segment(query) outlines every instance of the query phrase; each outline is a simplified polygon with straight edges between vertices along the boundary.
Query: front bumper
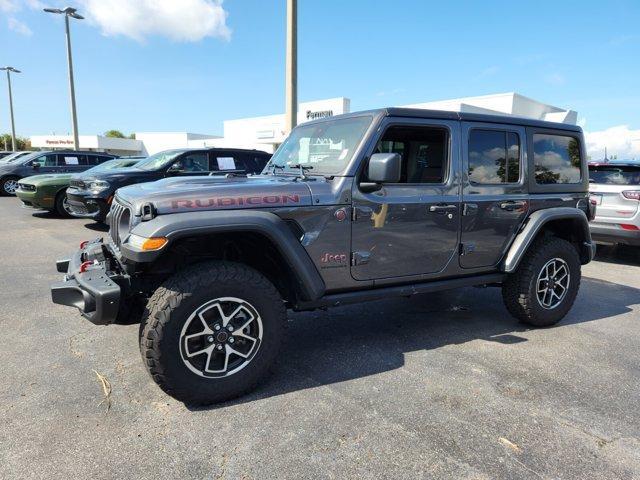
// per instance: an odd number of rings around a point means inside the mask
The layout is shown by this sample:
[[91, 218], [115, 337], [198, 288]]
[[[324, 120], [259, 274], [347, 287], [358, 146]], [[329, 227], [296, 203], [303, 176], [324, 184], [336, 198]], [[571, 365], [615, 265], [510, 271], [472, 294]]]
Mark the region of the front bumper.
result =
[[[58, 271], [66, 274], [63, 281], [51, 285], [52, 302], [58, 304], [76, 307], [86, 319], [97, 325], [105, 325], [118, 322], [118, 317], [121, 312], [122, 297], [129, 281], [111, 245], [103, 243], [102, 239], [97, 239], [87, 244], [73, 255], [71, 259], [58, 261], [57, 266]], [[85, 271], [81, 271], [81, 265], [87, 262], [93, 262]]]
[[21, 201], [23, 206], [29, 208], [40, 210], [46, 210], [54, 208], [54, 204], [53, 199], [48, 199], [46, 200], [42, 198], [42, 195], [35, 191], [25, 191], [18, 189], [16, 191], [16, 195]]
[[617, 244], [624, 244], [634, 246], [640, 246], [640, 230], [624, 230], [616, 224], [599, 223], [590, 223], [591, 236], [593, 240], [597, 242]]
[[67, 198], [68, 204], [72, 212], [76, 215], [91, 218], [105, 219], [105, 218], [110, 206], [108, 200], [111, 197], [103, 198], [89, 192], [84, 192], [73, 189], [67, 189]]

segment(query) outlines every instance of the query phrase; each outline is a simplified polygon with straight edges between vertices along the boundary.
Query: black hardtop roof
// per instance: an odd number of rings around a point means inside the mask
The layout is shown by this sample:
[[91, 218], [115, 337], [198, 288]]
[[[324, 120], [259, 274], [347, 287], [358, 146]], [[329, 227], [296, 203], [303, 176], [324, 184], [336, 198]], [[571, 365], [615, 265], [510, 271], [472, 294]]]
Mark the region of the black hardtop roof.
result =
[[425, 118], [476, 122], [497, 123], [512, 125], [564, 130], [582, 133], [582, 128], [576, 125], [538, 120], [530, 118], [510, 115], [472, 113], [451, 111], [396, 107], [388, 107], [384, 108], [343, 114], [313, 121], [318, 122], [332, 118], [343, 118], [360, 116], [367, 114], [377, 116], [402, 117], [409, 118]]
[[81, 150], [55, 149], [57, 150], [50, 150], [32, 151], [29, 153], [37, 153], [41, 154], [54, 153], [60, 153], [65, 154], [63, 153], [76, 154], [89, 154], [98, 155], [113, 156], [117, 156], [117, 155], [106, 152], [87, 151]]

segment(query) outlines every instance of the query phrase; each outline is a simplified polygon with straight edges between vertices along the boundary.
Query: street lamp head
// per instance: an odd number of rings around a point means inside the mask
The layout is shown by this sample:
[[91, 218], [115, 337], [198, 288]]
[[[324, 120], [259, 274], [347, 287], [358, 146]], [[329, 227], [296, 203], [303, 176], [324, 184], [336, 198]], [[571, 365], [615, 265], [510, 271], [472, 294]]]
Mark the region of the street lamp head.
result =
[[21, 71], [10, 66], [6, 66], [4, 67], [0, 67], [0, 70], [15, 73], [21, 73]]
[[57, 14], [64, 14], [71, 17], [80, 20], [85, 18], [81, 15], [77, 13], [77, 9], [72, 7], [65, 7], [64, 9], [50, 8], [45, 8], [43, 9], [45, 12]]

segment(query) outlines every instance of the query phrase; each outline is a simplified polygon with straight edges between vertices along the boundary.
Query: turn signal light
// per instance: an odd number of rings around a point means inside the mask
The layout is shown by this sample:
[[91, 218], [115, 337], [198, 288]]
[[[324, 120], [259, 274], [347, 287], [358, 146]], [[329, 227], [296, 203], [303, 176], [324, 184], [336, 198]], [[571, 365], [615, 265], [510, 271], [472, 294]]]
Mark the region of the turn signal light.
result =
[[168, 239], [165, 237], [155, 237], [147, 238], [143, 237], [133, 234], [131, 234], [126, 242], [131, 246], [143, 251], [151, 251], [158, 250], [165, 246], [168, 242]]

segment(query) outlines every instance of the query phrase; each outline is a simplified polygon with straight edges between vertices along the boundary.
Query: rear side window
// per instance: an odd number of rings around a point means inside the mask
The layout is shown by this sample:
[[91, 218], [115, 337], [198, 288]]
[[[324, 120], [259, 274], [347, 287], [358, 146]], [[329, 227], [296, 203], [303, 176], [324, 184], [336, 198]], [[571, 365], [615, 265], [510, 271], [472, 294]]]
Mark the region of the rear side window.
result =
[[518, 183], [520, 176], [520, 141], [517, 133], [498, 130], [492, 130], [472, 129], [469, 135], [468, 173], [470, 182], [477, 184], [489, 184]]
[[533, 134], [533, 141], [535, 178], [536, 183], [541, 184], [568, 184], [581, 182], [581, 167], [580, 146], [579, 142], [576, 138], [568, 136], [549, 134]]
[[589, 179], [590, 183], [613, 185], [640, 185], [640, 165], [636, 166], [625, 166], [602, 165], [598, 166], [589, 166]]

